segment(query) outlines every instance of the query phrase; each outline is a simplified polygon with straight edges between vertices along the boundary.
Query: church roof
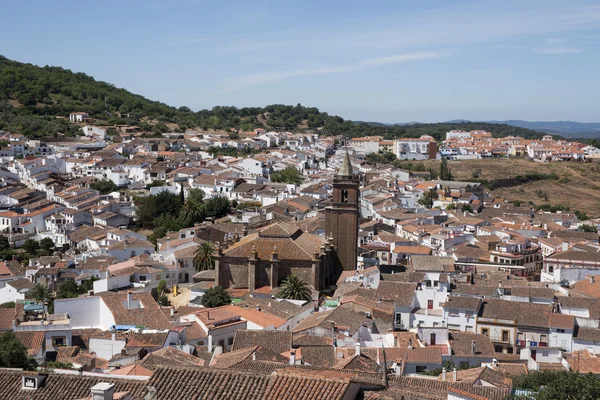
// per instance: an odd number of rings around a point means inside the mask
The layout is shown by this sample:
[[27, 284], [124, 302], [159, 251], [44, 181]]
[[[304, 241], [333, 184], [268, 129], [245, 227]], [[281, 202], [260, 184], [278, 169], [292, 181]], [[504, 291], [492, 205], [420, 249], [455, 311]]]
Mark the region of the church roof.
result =
[[241, 257], [245, 258], [249, 257], [252, 251], [255, 250], [259, 259], [267, 260], [271, 258], [274, 248], [277, 252], [278, 258], [282, 260], [312, 260], [314, 256], [314, 248], [320, 248], [324, 239], [316, 235], [304, 232], [296, 226], [288, 223], [279, 223], [270, 226], [260, 232], [250, 234], [244, 237], [223, 251], [224, 256], [229, 257]]
[[339, 177], [340, 176], [351, 176], [353, 175], [352, 166], [350, 162], [350, 158], [348, 153], [346, 150], [342, 164], [338, 172]]
[[264, 229], [259, 232], [259, 237], [285, 238], [290, 238], [296, 234], [300, 229], [298, 226], [293, 224], [284, 222], [282, 222], [275, 224], [271, 225]]

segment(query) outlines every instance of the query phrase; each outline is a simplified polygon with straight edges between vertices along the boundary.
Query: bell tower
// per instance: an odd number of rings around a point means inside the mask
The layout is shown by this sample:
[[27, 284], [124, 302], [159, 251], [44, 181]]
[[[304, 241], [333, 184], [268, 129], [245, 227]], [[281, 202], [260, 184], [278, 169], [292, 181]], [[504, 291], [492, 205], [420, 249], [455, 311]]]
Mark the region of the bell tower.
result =
[[337, 257], [337, 261], [336, 276], [342, 271], [355, 270], [357, 265], [359, 220], [360, 216], [359, 209], [359, 182], [358, 177], [354, 176], [348, 152], [346, 152], [341, 166], [338, 172], [333, 179], [333, 198], [330, 204], [326, 209], [326, 237], [332, 237]]

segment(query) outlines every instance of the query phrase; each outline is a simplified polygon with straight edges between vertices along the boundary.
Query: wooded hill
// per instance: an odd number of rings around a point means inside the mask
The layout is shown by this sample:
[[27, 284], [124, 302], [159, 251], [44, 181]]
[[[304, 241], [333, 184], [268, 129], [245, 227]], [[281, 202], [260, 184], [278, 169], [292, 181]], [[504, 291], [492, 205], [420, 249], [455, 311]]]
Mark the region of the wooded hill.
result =
[[107, 125], [123, 124], [140, 126], [143, 130], [151, 134], [158, 134], [175, 130], [183, 133], [186, 129], [213, 130], [227, 130], [235, 128], [247, 131], [258, 128], [299, 132], [310, 130], [327, 135], [343, 135], [350, 137], [377, 135], [390, 139], [401, 137], [417, 137], [426, 133], [441, 141], [447, 131], [454, 129], [473, 130], [487, 130], [499, 137], [514, 135], [530, 138], [540, 138], [543, 133], [527, 129], [505, 125], [469, 122], [422, 124], [390, 126], [380, 124], [358, 123], [322, 112], [314, 107], [279, 105], [240, 108], [225, 106], [217, 106], [209, 110], [192, 111], [187, 107], [176, 108], [163, 103], [151, 100], [105, 82], [98, 81], [83, 73], [76, 73], [64, 68], [46, 66], [42, 67], [10, 60], [0, 55], [0, 129], [23, 134], [29, 137], [43, 137], [54, 136], [60, 133], [70, 136], [77, 135], [79, 127], [71, 124], [63, 118], [76, 111], [85, 111], [93, 118]]

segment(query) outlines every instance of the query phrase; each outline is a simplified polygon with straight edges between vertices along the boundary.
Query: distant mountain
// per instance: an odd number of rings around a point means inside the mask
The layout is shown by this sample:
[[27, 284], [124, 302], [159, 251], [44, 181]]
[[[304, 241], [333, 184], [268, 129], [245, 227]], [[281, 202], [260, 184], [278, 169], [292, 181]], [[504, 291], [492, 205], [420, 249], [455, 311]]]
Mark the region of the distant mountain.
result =
[[[586, 123], [571, 121], [535, 121], [513, 120], [499, 121], [493, 120], [491, 121], [479, 121], [495, 124], [506, 124], [512, 126], [529, 129], [537, 131], [560, 135], [565, 137], [590, 138], [600, 137], [600, 123]], [[448, 123], [457, 123], [468, 122], [467, 120], [453, 120]]]

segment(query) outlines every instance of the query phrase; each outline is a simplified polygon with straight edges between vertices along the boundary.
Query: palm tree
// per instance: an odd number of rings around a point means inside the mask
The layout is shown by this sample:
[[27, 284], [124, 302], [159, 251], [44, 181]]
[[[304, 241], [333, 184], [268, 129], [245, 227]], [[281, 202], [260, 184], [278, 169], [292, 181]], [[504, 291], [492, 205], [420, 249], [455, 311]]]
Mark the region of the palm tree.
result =
[[200, 271], [214, 269], [215, 261], [214, 252], [215, 248], [212, 242], [204, 242], [199, 246], [195, 252], [194, 262], [194, 266], [196, 271]]
[[279, 293], [279, 297], [284, 299], [303, 300], [312, 301], [312, 293], [308, 285], [295, 274], [291, 274], [282, 284], [281, 289]]
[[185, 202], [180, 211], [179, 216], [180, 220], [187, 226], [193, 226], [197, 222], [202, 220], [204, 216], [204, 210], [203, 205], [194, 201]]
[[27, 296], [27, 297], [32, 298], [39, 302], [45, 301], [49, 299], [50, 295], [49, 291], [47, 287], [39, 283], [37, 283], [28, 291]]

